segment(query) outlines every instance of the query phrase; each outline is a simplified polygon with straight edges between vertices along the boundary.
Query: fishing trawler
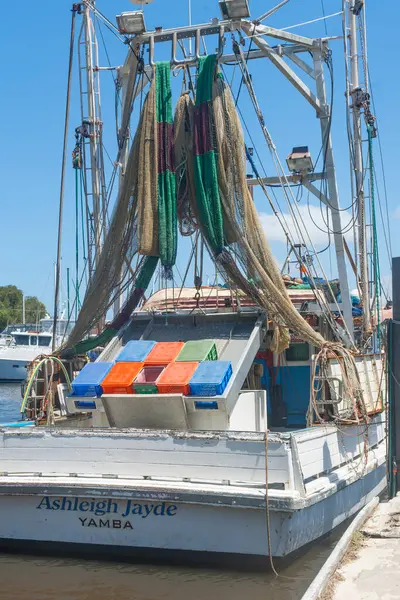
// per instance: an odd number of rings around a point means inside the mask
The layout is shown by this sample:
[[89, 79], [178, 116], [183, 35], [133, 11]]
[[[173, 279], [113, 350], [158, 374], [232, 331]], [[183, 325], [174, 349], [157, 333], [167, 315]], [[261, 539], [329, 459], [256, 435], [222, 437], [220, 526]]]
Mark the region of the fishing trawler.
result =
[[[386, 381], [378, 270], [369, 274], [364, 184], [375, 172], [363, 172], [363, 152], [371, 153], [376, 130], [365, 86], [360, 85], [357, 42], [364, 34], [363, 3], [344, 0], [342, 17], [348, 72], [346, 107], [355, 124], [350, 140], [354, 183], [354, 209], [359, 228], [355, 261], [345, 242], [331, 139], [332, 116], [324, 78], [333, 68], [329, 39], [302, 36], [264, 24], [285, 2], [252, 21], [247, 0], [220, 1], [221, 19], [181, 28], [146, 30], [143, 9], [117, 15], [117, 28], [88, 0], [73, 5], [71, 39], [74, 43], [76, 21], [82, 19], [77, 47], [84, 51], [79, 63], [83, 118], [77, 129], [73, 169], [80, 172], [93, 209], [89, 213], [92, 235], [87, 237], [90, 278], [77, 322], [65, 343], [52, 356], [33, 363], [21, 410], [32, 427], [1, 429], [0, 530], [1, 546], [38, 542], [141, 554], [179, 555], [182, 561], [191, 554], [283, 557], [326, 534], [365, 505], [386, 487], [385, 401]], [[321, 130], [323, 169], [317, 173], [307, 147], [295, 147], [284, 170], [257, 96], [257, 78], [249, 72], [258, 61], [276, 67], [316, 114]], [[103, 124], [100, 111], [99, 78], [103, 68], [98, 61], [93, 15], [127, 45], [127, 60], [114, 73], [122, 102], [113, 181], [119, 176], [119, 190], [109, 222], [102, 156]], [[300, 215], [292, 186], [306, 188], [324, 204], [337, 258], [337, 282], [329, 281]], [[225, 65], [235, 65], [240, 76], [238, 85], [254, 109], [253, 128], [257, 125], [277, 175], [265, 177], [240, 127], [238, 93], [233, 96]], [[285, 275], [278, 268], [256, 210], [256, 195], [268, 201], [287, 241], [301, 278]], [[180, 287], [174, 283], [179, 231], [185, 239], [179, 253], [190, 258]], [[296, 233], [290, 230], [270, 186], [279, 186], [280, 201], [286, 201]], [[87, 335], [112, 308], [115, 317], [95, 339]], [[353, 264], [360, 298], [352, 302], [347, 271]], [[173, 75], [180, 76], [185, 91], [177, 94], [175, 116], [172, 111]], [[203, 285], [206, 256], [217, 272], [212, 286]], [[97, 349], [97, 359], [85, 365], [87, 353]], [[379, 260], [374, 239], [372, 257]], [[59, 306], [56, 287], [55, 324]], [[253, 172], [247, 175], [246, 158]]]

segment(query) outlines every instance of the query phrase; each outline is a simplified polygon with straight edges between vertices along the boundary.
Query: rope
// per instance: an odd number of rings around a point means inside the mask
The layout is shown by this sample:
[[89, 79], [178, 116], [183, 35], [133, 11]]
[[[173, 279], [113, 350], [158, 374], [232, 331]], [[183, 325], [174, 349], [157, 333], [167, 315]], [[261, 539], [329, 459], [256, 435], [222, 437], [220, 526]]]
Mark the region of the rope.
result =
[[66, 164], [68, 140], [69, 119], [73, 63], [75, 31], [75, 21], [77, 9], [76, 4], [72, 10], [72, 15], [70, 39], [69, 64], [68, 68], [67, 95], [65, 113], [64, 133], [61, 180], [60, 189], [59, 214], [57, 251], [56, 274], [54, 303], [53, 336], [52, 349], [54, 352], [56, 341], [56, 335], [58, 315], [58, 309], [60, 285], [62, 230], [65, 183]]
[[34, 370], [27, 385], [23, 399], [20, 410], [21, 414], [25, 412], [27, 403], [32, 387], [40, 369], [48, 361], [57, 363], [61, 368], [64, 374], [69, 390], [71, 390], [71, 384], [69, 376], [67, 371], [64, 365], [58, 357], [52, 356], [47, 356], [39, 361]]
[[272, 554], [272, 547], [270, 531], [271, 531], [270, 524], [270, 511], [269, 502], [268, 481], [269, 477], [268, 468], [268, 435], [269, 431], [267, 430], [265, 434], [265, 465], [266, 487], [266, 518], [267, 532], [268, 552], [270, 565], [272, 570], [276, 577], [280, 577], [275, 567]]
[[[330, 369], [329, 364], [332, 359], [337, 361], [341, 371], [344, 393], [343, 397], [347, 397], [351, 403], [343, 409], [343, 413], [334, 419], [335, 423], [354, 424], [359, 425], [361, 421], [367, 424], [369, 419], [363, 397], [363, 393], [359, 375], [353, 353], [336, 342], [327, 342], [320, 350], [315, 359], [311, 385], [311, 393], [309, 409], [307, 415], [307, 424], [309, 428], [314, 425], [314, 412], [320, 424], [325, 424], [325, 420], [321, 417], [318, 406], [318, 396], [326, 390], [322, 387], [327, 383], [333, 395], [336, 395], [336, 390], [330, 380]], [[316, 386], [317, 382], [317, 378], [322, 380], [321, 387]]]
[[75, 240], [76, 244], [75, 251], [75, 292], [76, 296], [75, 309], [75, 320], [77, 319], [78, 307], [80, 305], [79, 290], [79, 170], [77, 167], [75, 170], [75, 236]]
[[85, 226], [84, 214], [83, 197], [83, 178], [82, 171], [80, 171], [81, 175], [80, 176], [80, 204], [81, 216], [82, 238], [82, 254], [85, 264], [87, 259], [86, 254], [86, 247]]
[[327, 26], [326, 21], [328, 19], [342, 14], [342, 11], [336, 12], [332, 14], [328, 15], [325, 15], [323, 3], [323, 0], [321, 0], [323, 13], [324, 16], [311, 20], [304, 22], [299, 23], [291, 26], [285, 27], [280, 30], [285, 31], [306, 25], [311, 24], [322, 21], [324, 21], [325, 31], [326, 36], [328, 36]]
[[[247, 88], [264, 136], [276, 167], [277, 171], [290, 214], [292, 217], [294, 225], [300, 240], [307, 246], [303, 233], [300, 227], [301, 223], [325, 280], [329, 281], [311, 238], [306, 227], [303, 219], [288, 181], [274, 143], [265, 122], [255, 91], [244, 57], [239, 45], [233, 37], [233, 50], [238, 59], [244, 78], [245, 84]], [[316, 299], [322, 308], [322, 302], [324, 305], [324, 311], [329, 317], [333, 331], [337, 330], [334, 319], [327, 301], [316, 294]], [[354, 342], [345, 322], [343, 320], [343, 327], [347, 334], [349, 340], [354, 346]], [[332, 297], [336, 305], [336, 308], [340, 315], [340, 308], [331, 289]], [[308, 273], [315, 287], [317, 286], [309, 268]], [[287, 190], [289, 190], [292, 201], [291, 203]], [[245, 27], [246, 32], [249, 29]]]
[[367, 123], [368, 143], [369, 164], [370, 172], [371, 200], [371, 204], [373, 235], [373, 252], [375, 288], [375, 297], [377, 316], [377, 336], [378, 350], [381, 346], [381, 326], [380, 303], [381, 288], [379, 255], [377, 226], [375, 204], [375, 189], [374, 166], [372, 135], [372, 127]]

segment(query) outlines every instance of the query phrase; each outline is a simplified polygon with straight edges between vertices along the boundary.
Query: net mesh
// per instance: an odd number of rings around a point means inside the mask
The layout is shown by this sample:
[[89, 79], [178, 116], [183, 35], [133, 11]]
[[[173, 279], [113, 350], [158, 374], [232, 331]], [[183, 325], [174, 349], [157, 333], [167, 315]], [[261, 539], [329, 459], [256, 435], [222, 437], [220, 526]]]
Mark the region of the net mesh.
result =
[[[159, 256], [158, 227], [158, 175], [155, 166], [158, 149], [157, 144], [156, 99], [156, 80], [153, 78], [150, 88], [143, 107], [142, 114], [134, 142], [137, 171], [136, 176], [138, 227], [138, 250], [140, 254], [150, 256]], [[153, 168], [148, 167], [153, 164]]]
[[73, 347], [92, 331], [95, 326], [103, 320], [109, 308], [113, 303], [121, 281], [121, 275], [127, 254], [132, 245], [137, 249], [136, 231], [137, 213], [137, 207], [136, 194], [133, 193], [137, 184], [137, 140], [135, 139], [129, 155], [125, 174], [111, 219], [108, 232], [102, 249], [97, 261], [95, 273], [89, 283], [77, 321], [64, 346]]
[[180, 233], [184, 236], [191, 236], [198, 228], [199, 221], [197, 208], [195, 190], [193, 155], [193, 102], [188, 92], [184, 93], [179, 99], [175, 110], [174, 131], [174, 146], [176, 170], [177, 194], [177, 211]]
[[173, 150], [173, 117], [172, 113], [169, 63], [158, 63], [140, 117], [135, 137], [130, 150], [126, 168], [103, 247], [97, 261], [94, 275], [89, 283], [77, 321], [68, 339], [59, 351], [74, 348], [102, 321], [122, 289], [124, 266], [137, 252], [149, 258], [139, 264], [134, 272], [129, 265], [130, 280], [125, 278], [125, 287], [132, 281], [133, 289], [111, 328], [118, 329], [138, 304], [155, 270], [159, 257], [168, 274], [176, 260], [177, 241], [176, 195]]
[[193, 144], [190, 140], [180, 145], [186, 149], [186, 177], [190, 179], [190, 159], [188, 155], [192, 147], [196, 190], [188, 192], [184, 202], [186, 215], [189, 211], [199, 215], [199, 226], [211, 253], [228, 280], [232, 282], [268, 312], [268, 316], [274, 323], [272, 350], [281, 353], [289, 344], [289, 328], [303, 339], [319, 347], [325, 343], [323, 337], [311, 328], [294, 307], [288, 295], [278, 267], [273, 256], [262, 227], [246, 180], [245, 147], [243, 133], [231, 93], [218, 70], [215, 55], [200, 58], [196, 104], [181, 99], [186, 111], [194, 115], [187, 120], [193, 121]]

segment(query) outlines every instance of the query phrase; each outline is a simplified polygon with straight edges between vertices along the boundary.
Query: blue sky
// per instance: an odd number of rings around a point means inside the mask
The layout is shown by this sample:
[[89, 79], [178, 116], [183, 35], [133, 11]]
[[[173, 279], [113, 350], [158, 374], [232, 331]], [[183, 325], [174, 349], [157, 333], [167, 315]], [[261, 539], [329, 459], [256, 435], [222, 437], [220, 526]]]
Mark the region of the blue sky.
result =
[[[36, 295], [51, 308], [52, 303], [64, 117], [71, 2], [64, 0], [45, 0], [39, 5], [25, 0], [15, 9], [3, 10], [0, 25], [0, 54], [2, 63], [3, 89], [0, 99], [0, 129], [3, 142], [0, 149], [1, 183], [0, 285], [16, 284], [28, 295]], [[394, 255], [400, 254], [400, 202], [396, 185], [400, 132], [397, 45], [400, 3], [392, 3], [389, 9], [376, 0], [368, 0], [367, 15], [369, 38], [369, 62], [385, 164]], [[309, 145], [315, 159], [320, 149], [319, 125], [311, 108], [267, 61], [254, 61], [250, 66], [257, 94], [269, 128], [282, 160], [297, 145]], [[335, 77], [335, 113], [333, 123], [333, 137], [342, 207], [350, 205], [349, 168], [344, 108], [343, 46], [341, 41], [332, 41], [331, 45], [334, 55]], [[74, 184], [70, 156], [74, 143], [73, 128], [79, 124], [77, 71], [75, 66], [67, 183], [65, 202], [63, 253], [64, 297], [66, 268], [74, 266]], [[160, 24], [165, 28], [187, 24], [187, 0], [155, 0], [145, 11], [148, 30]], [[322, 16], [321, 0], [292, 0], [268, 21], [272, 26], [284, 27]], [[106, 146], [112, 157], [115, 151], [113, 111], [114, 93], [112, 77], [105, 72], [102, 82]], [[266, 147], [250, 107], [246, 91], [242, 91], [240, 105], [259, 151], [272, 175]], [[265, 198], [258, 193], [255, 198], [259, 211], [265, 214], [264, 221], [278, 259], [282, 260], [286, 251], [277, 227], [270, 220]], [[205, 22], [219, 14], [217, 0], [192, 0], [193, 22]], [[114, 22], [115, 13], [133, 9], [129, 0], [98, 0], [97, 6]], [[104, 35], [112, 64], [122, 64], [126, 50], [104, 29]], [[292, 30], [297, 33], [317, 37], [326, 35], [323, 21]], [[254, 19], [277, 2], [263, 0], [249, 0]], [[382, 235], [380, 241], [383, 276], [389, 279], [390, 269]], [[328, 35], [337, 35], [341, 33], [340, 16], [327, 20]], [[340, 11], [341, 0], [324, 0], [325, 14]], [[307, 219], [307, 200], [304, 195], [300, 203]], [[329, 275], [330, 260], [328, 253], [322, 258]], [[318, 238], [317, 249], [322, 248], [326, 240]], [[107, 64], [100, 40], [101, 61]], [[377, 169], [380, 174], [379, 154], [376, 146]], [[239, 73], [235, 72], [234, 87], [239, 81]], [[229, 77], [233, 74], [232, 67], [226, 67]], [[318, 203], [310, 200], [316, 212]], [[380, 191], [383, 200], [383, 186], [380, 182]]]

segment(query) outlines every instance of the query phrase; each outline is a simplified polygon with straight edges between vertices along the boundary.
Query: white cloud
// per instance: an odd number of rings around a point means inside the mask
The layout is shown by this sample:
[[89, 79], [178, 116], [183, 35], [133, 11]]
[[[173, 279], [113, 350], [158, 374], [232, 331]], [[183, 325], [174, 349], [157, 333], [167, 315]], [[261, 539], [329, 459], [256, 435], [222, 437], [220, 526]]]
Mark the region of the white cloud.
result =
[[[305, 241], [306, 245], [310, 247], [309, 238], [315, 246], [320, 246], [328, 243], [328, 239], [326, 210], [313, 205], [307, 206], [302, 205], [294, 208], [294, 218], [291, 214], [283, 213], [282, 220], [284, 225], [289, 231], [291, 236], [295, 243], [300, 243], [304, 241], [300, 239], [299, 228]], [[271, 242], [281, 242], [286, 244], [286, 236], [276, 216], [261, 212], [260, 216], [262, 224], [268, 240]], [[346, 230], [348, 225], [351, 221], [351, 215], [346, 212], [341, 213], [342, 219], [342, 228]], [[332, 230], [332, 226], [331, 219], [329, 219], [329, 229]], [[298, 226], [295, 225], [295, 219]]]

